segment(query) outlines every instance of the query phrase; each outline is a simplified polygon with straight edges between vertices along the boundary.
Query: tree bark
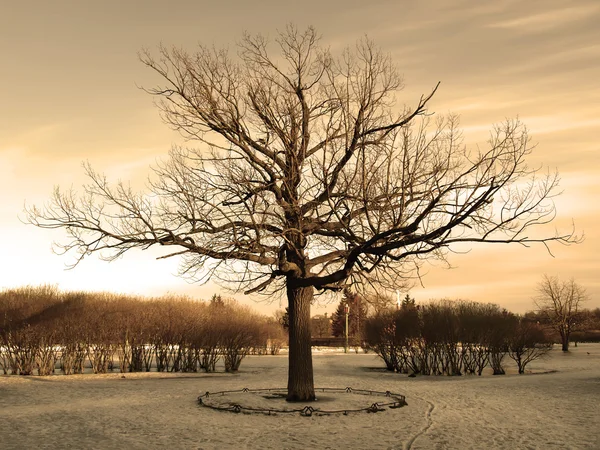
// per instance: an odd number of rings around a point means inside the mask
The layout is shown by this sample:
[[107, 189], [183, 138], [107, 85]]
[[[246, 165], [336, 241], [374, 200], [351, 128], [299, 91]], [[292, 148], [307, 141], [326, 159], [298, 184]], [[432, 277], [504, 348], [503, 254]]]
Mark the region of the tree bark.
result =
[[315, 401], [311, 344], [310, 308], [313, 297], [313, 287], [293, 287], [288, 284], [287, 292], [289, 307], [289, 357], [288, 380], [288, 392], [286, 400], [291, 402], [300, 401]]

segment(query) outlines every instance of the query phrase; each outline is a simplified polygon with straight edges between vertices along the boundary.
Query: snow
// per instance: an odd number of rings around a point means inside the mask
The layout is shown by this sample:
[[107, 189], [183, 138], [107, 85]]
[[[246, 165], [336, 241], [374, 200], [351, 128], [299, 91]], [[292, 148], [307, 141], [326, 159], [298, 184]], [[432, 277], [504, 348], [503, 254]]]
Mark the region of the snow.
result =
[[[207, 391], [285, 387], [287, 378], [287, 356], [250, 356], [244, 360], [239, 373], [185, 374], [148, 373], [92, 375], [37, 377], [0, 376], [0, 448], [156, 448], [160, 447], [206, 449], [221, 448], [302, 449], [317, 448], [508, 449], [534, 448], [579, 449], [600, 448], [600, 344], [581, 344], [565, 355], [556, 346], [547, 359], [531, 363], [531, 374], [519, 375], [512, 370], [506, 376], [422, 377], [411, 378], [381, 370], [383, 363], [373, 354], [329, 352], [314, 352], [315, 386], [391, 391], [406, 396], [407, 406], [376, 413], [303, 417], [297, 414], [268, 415], [221, 412], [198, 406], [197, 397]], [[346, 399], [327, 393], [328, 400], [344, 403]], [[512, 369], [512, 360], [506, 364]]]

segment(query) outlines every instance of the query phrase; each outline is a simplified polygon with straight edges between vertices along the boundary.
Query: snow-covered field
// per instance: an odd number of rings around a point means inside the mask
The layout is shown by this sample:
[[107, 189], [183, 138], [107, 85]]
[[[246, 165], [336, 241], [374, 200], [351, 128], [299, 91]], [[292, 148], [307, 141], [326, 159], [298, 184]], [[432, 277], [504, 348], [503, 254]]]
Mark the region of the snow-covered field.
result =
[[[302, 417], [295, 414], [274, 416], [221, 412], [199, 407], [195, 399], [202, 393], [245, 388], [285, 387], [288, 356], [258, 356], [245, 359], [238, 374], [174, 374], [156, 373], [92, 375], [37, 377], [0, 376], [0, 449], [59, 448], [132, 448], [184, 448], [197, 449], [252, 448], [269, 449], [292, 448], [350, 448], [373, 449], [399, 448], [514, 449], [600, 449], [600, 344], [581, 344], [567, 355], [555, 348], [546, 360], [533, 362], [529, 368], [533, 373], [518, 376], [514, 371], [505, 376], [425, 377], [410, 378], [380, 370], [382, 363], [372, 354], [318, 352], [314, 353], [315, 385], [325, 387], [346, 387], [397, 392], [406, 396], [407, 406], [378, 413]], [[328, 394], [323, 400], [342, 401]]]

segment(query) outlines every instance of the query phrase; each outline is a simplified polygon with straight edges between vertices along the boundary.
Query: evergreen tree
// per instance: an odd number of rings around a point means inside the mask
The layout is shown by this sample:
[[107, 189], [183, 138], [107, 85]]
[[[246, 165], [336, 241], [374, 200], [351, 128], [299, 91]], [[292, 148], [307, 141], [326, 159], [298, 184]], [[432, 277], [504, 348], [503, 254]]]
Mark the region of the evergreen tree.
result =
[[225, 306], [225, 303], [221, 295], [219, 294], [213, 294], [212, 298], [211, 296], [210, 305], [213, 307], [221, 307]]
[[416, 304], [415, 303], [415, 299], [410, 297], [408, 293], [407, 293], [405, 297], [402, 301], [401, 306], [402, 309], [406, 309], [415, 308]]
[[332, 332], [333, 336], [338, 337], [345, 336], [345, 306], [346, 304], [343, 298], [339, 303], [335, 311], [332, 316]]
[[289, 307], [287, 307], [286, 306], [285, 311], [279, 320], [283, 328], [287, 331], [289, 328]]
[[341, 337], [345, 336], [346, 317], [345, 308], [347, 304], [349, 306], [348, 325], [348, 336], [352, 338], [356, 338], [360, 339], [367, 314], [367, 310], [366, 303], [363, 298], [359, 295], [350, 291], [349, 289], [345, 289], [343, 297], [333, 315], [332, 322], [332, 332], [335, 337]]

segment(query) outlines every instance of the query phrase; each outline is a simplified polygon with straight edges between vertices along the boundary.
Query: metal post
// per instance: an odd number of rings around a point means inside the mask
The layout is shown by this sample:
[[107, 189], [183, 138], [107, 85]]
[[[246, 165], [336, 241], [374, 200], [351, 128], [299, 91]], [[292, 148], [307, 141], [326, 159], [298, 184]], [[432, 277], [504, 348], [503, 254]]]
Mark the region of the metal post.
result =
[[345, 350], [344, 350], [346, 354], [348, 351], [348, 324], [349, 310], [349, 306], [346, 302], [345, 307]]

